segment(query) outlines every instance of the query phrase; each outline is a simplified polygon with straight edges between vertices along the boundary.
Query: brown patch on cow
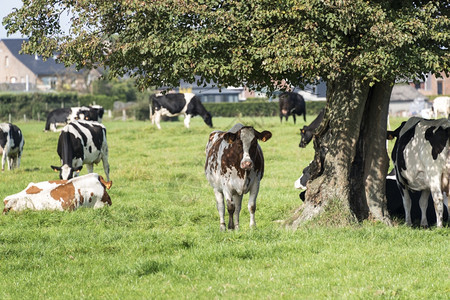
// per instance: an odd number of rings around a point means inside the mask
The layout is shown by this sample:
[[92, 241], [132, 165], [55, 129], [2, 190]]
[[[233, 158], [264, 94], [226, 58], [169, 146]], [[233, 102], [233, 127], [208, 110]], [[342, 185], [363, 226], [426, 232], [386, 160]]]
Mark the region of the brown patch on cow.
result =
[[109, 195], [108, 194], [106, 190], [105, 190], [101, 200], [101, 202], [108, 204], [110, 207], [112, 204], [112, 202]]
[[29, 194], [37, 194], [41, 192], [43, 190], [41, 189], [36, 186], [32, 186], [26, 190], [26, 193]]
[[83, 205], [84, 201], [84, 197], [82, 196], [81, 189], [78, 189], [78, 191], [80, 198], [79, 204], [80, 206]]
[[54, 181], [49, 181], [50, 184], [54, 183], [57, 184], [65, 184], [69, 181], [67, 180], [52, 180]]
[[50, 192], [51, 197], [58, 201], [61, 201], [62, 208], [65, 210], [74, 210], [75, 206], [75, 190], [73, 184], [74, 183], [66, 183], [68, 184], [61, 185], [57, 187]]
[[236, 169], [239, 178], [244, 178], [245, 174], [245, 170], [240, 167], [240, 163], [243, 157], [243, 148], [242, 141], [239, 139], [232, 144], [228, 144], [230, 145], [224, 149], [223, 154], [221, 158], [221, 174], [223, 175], [229, 172], [228, 170], [232, 168]]

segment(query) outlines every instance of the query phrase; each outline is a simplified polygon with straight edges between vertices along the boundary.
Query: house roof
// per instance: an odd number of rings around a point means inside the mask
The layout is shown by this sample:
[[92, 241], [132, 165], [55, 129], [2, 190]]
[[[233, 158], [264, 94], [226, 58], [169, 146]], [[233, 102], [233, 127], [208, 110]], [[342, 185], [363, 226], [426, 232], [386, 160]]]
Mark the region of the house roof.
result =
[[[27, 41], [27, 39], [1, 39], [0, 42], [2, 42], [17, 59], [34, 73], [39, 76], [51, 75], [58, 74], [62, 74], [67, 72], [68, 68], [61, 63], [57, 63], [54, 58], [50, 58], [44, 61], [41, 56], [30, 55], [26, 54], [20, 54], [21, 46], [23, 42]], [[73, 68], [69, 68], [71, 73], [77, 73], [77, 71]]]
[[413, 87], [407, 84], [398, 84], [394, 86], [391, 94], [390, 101], [412, 101], [416, 99], [427, 100], [429, 99], [419, 92]]

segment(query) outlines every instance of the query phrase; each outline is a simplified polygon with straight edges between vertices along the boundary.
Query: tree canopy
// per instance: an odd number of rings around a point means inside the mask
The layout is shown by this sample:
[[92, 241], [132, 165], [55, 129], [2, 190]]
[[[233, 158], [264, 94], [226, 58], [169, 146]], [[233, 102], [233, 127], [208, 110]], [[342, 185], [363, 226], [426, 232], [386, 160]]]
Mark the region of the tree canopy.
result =
[[[111, 76], [121, 76], [127, 73], [132, 76], [136, 76], [141, 87], [152, 86], [177, 86], [180, 78], [193, 82], [196, 74], [206, 81], [212, 80], [223, 85], [245, 85], [256, 88], [265, 86], [272, 88], [274, 82], [285, 80], [292, 84], [313, 81], [318, 77], [332, 79], [341, 74], [348, 74], [372, 83], [394, 78], [414, 78], [428, 72], [448, 71], [450, 54], [448, 48], [450, 38], [449, 25], [450, 1], [378, 0], [374, 1], [352, 0], [253, 0], [249, 1], [225, 0], [157, 0], [86, 1], [58, 0], [34, 1], [24, 0], [24, 6], [3, 19], [9, 33], [20, 31], [30, 39], [23, 49], [27, 53], [37, 53], [50, 57], [59, 52], [60, 60], [68, 65], [74, 64], [79, 68], [102, 65], [109, 68]], [[71, 14], [70, 32], [62, 32], [60, 21], [62, 14]]]

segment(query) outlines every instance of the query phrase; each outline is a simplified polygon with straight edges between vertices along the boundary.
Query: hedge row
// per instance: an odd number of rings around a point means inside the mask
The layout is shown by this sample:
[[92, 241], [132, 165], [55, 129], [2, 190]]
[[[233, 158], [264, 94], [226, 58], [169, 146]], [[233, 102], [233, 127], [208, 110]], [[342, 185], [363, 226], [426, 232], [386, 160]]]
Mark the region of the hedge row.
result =
[[0, 120], [7, 120], [10, 113], [13, 119], [21, 119], [25, 114], [28, 119], [38, 119], [45, 120], [48, 113], [54, 109], [63, 107], [84, 106], [95, 104], [101, 105], [106, 109], [112, 109], [113, 107], [114, 98], [102, 95], [81, 95], [74, 93], [2, 93], [0, 96]]
[[[279, 106], [278, 102], [243, 102], [241, 103], [204, 103], [205, 108], [214, 116], [228, 117], [245, 116], [279, 116]], [[306, 111], [308, 115], [316, 115], [325, 105], [325, 101], [306, 101]]]
[[[106, 109], [113, 109], [114, 101], [120, 100], [115, 97], [111, 97], [103, 95], [81, 95], [74, 93], [5, 93], [0, 95], [0, 121], [6, 121], [10, 113], [14, 120], [22, 119], [25, 114], [28, 119], [41, 120], [45, 120], [48, 113], [53, 110], [61, 107], [84, 106], [95, 104], [101, 105]], [[245, 116], [279, 116], [279, 110], [278, 102], [271, 102], [259, 100], [236, 103], [204, 103], [205, 108], [214, 116], [228, 117]], [[145, 120], [149, 118], [149, 107], [147, 101], [142, 101], [133, 107], [130, 111], [137, 120]], [[325, 102], [321, 101], [306, 101], [306, 109], [308, 115], [316, 115], [325, 106]]]

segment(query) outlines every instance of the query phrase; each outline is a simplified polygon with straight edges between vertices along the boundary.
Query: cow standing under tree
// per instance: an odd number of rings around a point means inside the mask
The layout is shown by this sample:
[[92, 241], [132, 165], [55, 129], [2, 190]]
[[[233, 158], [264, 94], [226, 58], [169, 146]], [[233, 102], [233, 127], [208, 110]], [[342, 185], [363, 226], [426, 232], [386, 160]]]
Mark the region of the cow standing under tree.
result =
[[293, 92], [286, 92], [281, 94], [279, 98], [280, 120], [281, 123], [284, 116], [287, 122], [288, 118], [291, 114], [293, 116], [294, 124], [296, 123], [296, 115], [301, 116], [303, 113], [304, 120], [306, 123], [306, 106], [304, 98], [300, 94]]
[[270, 139], [272, 135], [269, 131], [258, 132], [253, 127], [237, 124], [227, 132], [219, 131], [213, 131], [210, 135], [206, 147], [206, 153], [205, 174], [208, 181], [214, 190], [218, 210], [220, 219], [220, 229], [225, 231], [225, 214], [224, 199], [226, 202], [229, 215], [228, 229], [239, 229], [239, 216], [241, 208], [242, 200], [244, 194], [250, 192], [248, 205], [248, 209], [250, 214], [250, 227], [256, 226], [255, 220], [256, 200], [259, 191], [260, 181], [263, 177], [264, 171], [264, 159], [262, 150], [257, 141], [259, 140], [264, 142]]
[[323, 120], [325, 111], [325, 109], [322, 109], [316, 118], [308, 125], [303, 126], [303, 127], [300, 131], [301, 136], [301, 140], [299, 144], [299, 147], [304, 148], [309, 144], [313, 137], [314, 132], [319, 126]]
[[2, 171], [4, 171], [5, 164], [7, 160], [8, 166], [8, 170], [11, 170], [16, 167], [19, 168], [24, 145], [24, 139], [21, 130], [17, 126], [10, 123], [0, 123], [0, 154], [2, 154]]
[[60, 173], [60, 179], [69, 179], [77, 176], [83, 165], [86, 164], [89, 173], [93, 173], [93, 163], [97, 164], [102, 160], [107, 182], [109, 179], [108, 148], [106, 138], [106, 130], [105, 126], [97, 122], [79, 120], [69, 123], [63, 128], [59, 137], [57, 149], [58, 154], [61, 160], [62, 167], [51, 166], [52, 169]]
[[199, 97], [192, 93], [171, 93], [164, 95], [151, 95], [151, 107], [155, 114], [151, 114], [151, 118], [152, 124], [156, 123], [157, 128], [161, 130], [160, 121], [162, 116], [174, 117], [183, 114], [184, 116], [184, 124], [186, 128], [189, 128], [191, 116], [192, 117], [199, 115], [203, 118], [204, 122], [210, 127], [213, 127], [211, 114], [208, 112], [202, 104]]
[[412, 225], [410, 212], [411, 208], [411, 201], [409, 190], [422, 192], [419, 202], [422, 213], [421, 226], [426, 227], [428, 226], [426, 215], [426, 211], [428, 203], [428, 198], [431, 192], [436, 213], [437, 227], [442, 227], [443, 219], [444, 200], [445, 194], [449, 195], [450, 189], [450, 121], [446, 119], [428, 120], [421, 118], [413, 117], [389, 134], [392, 137], [397, 137], [392, 153], [392, 159], [394, 163], [397, 181], [398, 186], [402, 194], [405, 211], [405, 221], [408, 225]]

